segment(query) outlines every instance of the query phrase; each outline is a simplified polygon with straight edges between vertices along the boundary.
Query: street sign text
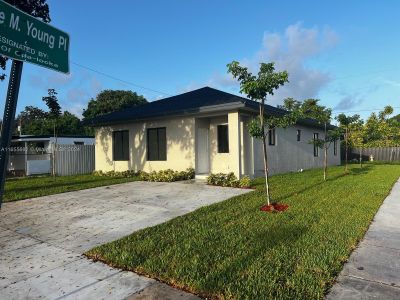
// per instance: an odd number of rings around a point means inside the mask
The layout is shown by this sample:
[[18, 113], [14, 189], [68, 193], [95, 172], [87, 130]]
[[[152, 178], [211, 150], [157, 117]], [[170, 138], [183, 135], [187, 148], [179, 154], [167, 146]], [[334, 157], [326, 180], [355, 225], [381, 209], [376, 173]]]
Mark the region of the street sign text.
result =
[[13, 59], [29, 62], [61, 72], [65, 73], [69, 73], [69, 59], [68, 55], [69, 49], [69, 36], [68, 34], [45, 23], [29, 15], [0, 0], [0, 54]]

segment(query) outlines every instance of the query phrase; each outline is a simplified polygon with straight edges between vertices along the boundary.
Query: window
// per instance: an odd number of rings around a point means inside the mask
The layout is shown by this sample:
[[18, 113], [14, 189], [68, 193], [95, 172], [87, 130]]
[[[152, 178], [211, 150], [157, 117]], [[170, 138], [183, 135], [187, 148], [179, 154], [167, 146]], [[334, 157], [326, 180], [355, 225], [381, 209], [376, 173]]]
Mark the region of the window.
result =
[[337, 140], [334, 140], [334, 156], [338, 155], [337, 154]]
[[297, 141], [301, 141], [301, 130], [297, 130]]
[[[316, 143], [312, 144], [314, 145], [314, 157], [318, 157], [319, 155], [319, 149], [317, 144]], [[318, 133], [314, 133], [313, 136], [313, 138], [314, 142], [318, 140], [319, 139], [319, 135]]]
[[228, 125], [218, 125], [217, 128], [217, 133], [218, 149], [218, 153], [229, 153], [229, 136]]
[[128, 161], [129, 159], [129, 133], [128, 129], [123, 131], [114, 131], [113, 134], [113, 160], [116, 161]]
[[84, 145], [84, 142], [78, 141], [74, 141], [74, 145]]
[[164, 127], [160, 128], [151, 128], [147, 130], [147, 159], [150, 161], [165, 161], [167, 160], [166, 137], [166, 129], [167, 128]]
[[268, 135], [268, 144], [272, 146], [276, 144], [276, 137], [275, 128], [271, 128], [270, 130], [269, 128]]

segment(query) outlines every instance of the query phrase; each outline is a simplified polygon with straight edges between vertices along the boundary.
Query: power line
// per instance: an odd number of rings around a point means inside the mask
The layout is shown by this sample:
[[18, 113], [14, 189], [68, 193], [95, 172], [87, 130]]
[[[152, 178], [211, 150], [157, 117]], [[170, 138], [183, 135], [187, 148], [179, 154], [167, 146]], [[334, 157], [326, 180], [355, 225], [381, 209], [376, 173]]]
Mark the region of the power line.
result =
[[[98, 74], [109, 78], [138, 88], [150, 91], [168, 96], [172, 96], [172, 95], [161, 91], [143, 86], [114, 76], [101, 71], [99, 71], [90, 67], [85, 66], [79, 63], [75, 62], [72, 61], [71, 63], [79, 67], [93, 72]], [[343, 111], [334, 109], [331, 111], [336, 112], [333, 114], [346, 113], [352, 113], [363, 112], [378, 111], [383, 109], [381, 108], [371, 108], [373, 109], [352, 110]], [[338, 79], [342, 79], [352, 77], [359, 77], [357, 76], [344, 76], [346, 77], [335, 78]], [[391, 106], [395, 109], [400, 109], [400, 107], [395, 107]]]
[[[383, 109], [381, 108], [372, 108], [374, 109], [370, 109], [354, 110], [343, 111], [332, 109], [334, 110], [331, 110], [337, 112], [334, 114], [345, 113], [351, 113], [362, 112], [379, 111]], [[400, 109], [400, 107], [394, 107], [392, 106], [393, 109]]]
[[112, 75], [110, 75], [101, 71], [99, 71], [90, 67], [85, 66], [81, 64], [74, 62], [70, 62], [73, 64], [79, 67], [93, 72], [98, 74], [109, 78], [138, 88], [150, 91], [168, 96], [173, 96], [169, 94], [155, 89], [150, 88], [127, 81], [128, 80], [121, 79]]

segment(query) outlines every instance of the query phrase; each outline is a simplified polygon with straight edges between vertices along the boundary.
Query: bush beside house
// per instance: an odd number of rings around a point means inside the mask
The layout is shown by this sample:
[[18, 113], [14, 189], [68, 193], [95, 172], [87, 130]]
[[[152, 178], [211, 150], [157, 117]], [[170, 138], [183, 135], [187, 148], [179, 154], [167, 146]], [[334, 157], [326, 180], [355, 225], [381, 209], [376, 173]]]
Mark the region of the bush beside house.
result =
[[207, 182], [209, 185], [213, 185], [227, 187], [232, 187], [249, 188], [250, 186], [251, 181], [249, 177], [247, 176], [242, 177], [240, 180], [235, 176], [233, 172], [227, 174], [223, 173], [210, 174], [207, 178]]
[[194, 179], [195, 175], [195, 171], [193, 168], [189, 168], [184, 171], [175, 171], [171, 169], [163, 170], [159, 171], [145, 172], [143, 171], [135, 172], [131, 170], [121, 172], [111, 171], [108, 172], [96, 171], [92, 174], [99, 176], [120, 177], [138, 177], [141, 181], [164, 182], [170, 182], [177, 181]]

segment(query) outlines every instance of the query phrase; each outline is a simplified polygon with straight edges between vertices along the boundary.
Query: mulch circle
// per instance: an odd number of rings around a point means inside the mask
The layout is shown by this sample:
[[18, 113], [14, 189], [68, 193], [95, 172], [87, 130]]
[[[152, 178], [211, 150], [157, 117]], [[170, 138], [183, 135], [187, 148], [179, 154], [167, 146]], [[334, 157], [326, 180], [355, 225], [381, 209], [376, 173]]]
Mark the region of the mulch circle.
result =
[[269, 205], [264, 205], [259, 209], [262, 211], [273, 213], [273, 212], [275, 213], [282, 212], [288, 209], [289, 207], [289, 205], [281, 203], [272, 203]]

